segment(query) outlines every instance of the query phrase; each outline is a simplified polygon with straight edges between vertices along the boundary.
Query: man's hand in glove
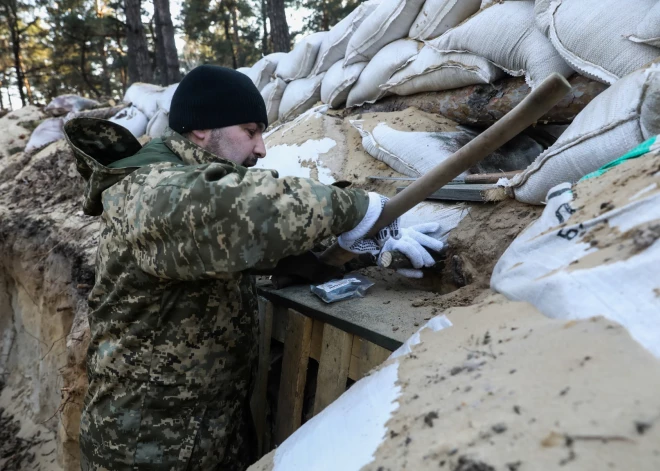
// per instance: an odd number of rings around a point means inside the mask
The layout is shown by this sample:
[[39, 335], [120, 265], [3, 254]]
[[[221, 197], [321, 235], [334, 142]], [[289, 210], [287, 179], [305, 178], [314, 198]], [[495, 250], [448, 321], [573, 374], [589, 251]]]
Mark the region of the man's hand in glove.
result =
[[367, 213], [361, 222], [354, 229], [338, 236], [338, 242], [341, 247], [356, 254], [370, 253], [376, 257], [380, 266], [380, 253], [388, 251], [399, 251], [409, 258], [415, 270], [397, 270], [408, 277], [420, 278], [423, 276], [420, 268], [431, 266], [436, 262], [426, 249], [440, 251], [443, 247], [443, 243], [427, 235], [438, 230], [439, 226], [437, 223], [426, 223], [404, 228], [399, 227], [400, 222], [398, 218], [388, 226], [378, 232], [374, 238], [368, 239], [363, 238], [371, 229], [379, 217], [388, 198], [376, 193], [369, 193], [370, 202]]

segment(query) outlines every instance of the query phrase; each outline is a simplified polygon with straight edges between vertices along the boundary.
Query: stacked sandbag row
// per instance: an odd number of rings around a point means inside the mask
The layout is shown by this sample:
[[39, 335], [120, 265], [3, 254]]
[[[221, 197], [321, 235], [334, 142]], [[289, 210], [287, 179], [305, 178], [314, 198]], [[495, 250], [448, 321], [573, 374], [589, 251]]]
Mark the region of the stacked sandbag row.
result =
[[169, 123], [169, 114], [171, 101], [178, 84], [173, 84], [166, 87], [144, 83], [135, 83], [130, 86], [122, 100], [130, 105], [116, 114], [109, 120], [128, 128], [134, 136], [139, 137], [145, 135], [155, 138], [160, 136]]

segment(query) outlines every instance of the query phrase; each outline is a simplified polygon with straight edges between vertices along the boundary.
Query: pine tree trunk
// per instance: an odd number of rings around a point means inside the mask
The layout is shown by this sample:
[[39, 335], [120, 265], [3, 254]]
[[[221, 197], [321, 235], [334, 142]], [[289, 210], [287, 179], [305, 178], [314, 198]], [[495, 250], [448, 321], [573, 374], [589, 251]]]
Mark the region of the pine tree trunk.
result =
[[234, 69], [237, 69], [238, 67], [236, 54], [230, 30], [230, 21], [229, 16], [226, 12], [223, 14], [224, 30], [226, 39], [230, 45], [232, 57], [232, 65]]
[[146, 37], [142, 23], [141, 16], [140, 0], [124, 0], [126, 20], [126, 39], [128, 50], [128, 67], [129, 83], [140, 82], [153, 82], [153, 77], [152, 67], [150, 61]]
[[262, 53], [264, 56], [268, 54], [269, 48], [268, 39], [268, 32], [267, 21], [268, 23], [267, 4], [268, 0], [261, 0], [261, 15], [263, 27], [262, 44]]
[[17, 6], [12, 2], [3, 2], [5, 13], [8, 23], [9, 31], [10, 29], [11, 42], [17, 86], [20, 98], [23, 106], [27, 106], [28, 102], [24, 87], [25, 80], [24, 79], [21, 58], [21, 47], [18, 20], [15, 7]]
[[174, 34], [174, 29], [171, 16], [169, 0], [154, 0], [155, 27], [156, 31], [157, 64], [161, 74], [161, 85], [169, 85], [180, 81], [181, 77], [179, 67], [179, 63]]
[[238, 22], [237, 19], [237, 10], [236, 3], [232, 2], [230, 7], [230, 11], [232, 22], [232, 36], [235, 49], [236, 53], [237, 65], [240, 66], [244, 66], [244, 60], [245, 60], [242, 47], [240, 42]]
[[285, 13], [285, 4], [284, 0], [269, 0], [268, 4], [269, 8], [269, 14], [271, 29], [271, 36], [273, 43], [273, 52], [290, 52], [290, 35]]

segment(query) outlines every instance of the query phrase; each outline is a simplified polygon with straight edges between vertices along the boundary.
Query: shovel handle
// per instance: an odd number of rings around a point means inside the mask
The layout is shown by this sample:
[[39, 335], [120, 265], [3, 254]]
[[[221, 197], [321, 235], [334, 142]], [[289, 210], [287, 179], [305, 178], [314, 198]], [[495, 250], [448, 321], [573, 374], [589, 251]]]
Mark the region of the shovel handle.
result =
[[[537, 88], [532, 91], [513, 109], [485, 131], [389, 200], [385, 205], [380, 216], [366, 237], [372, 237], [403, 214], [448, 183], [457, 176], [470, 168], [533, 124], [555, 105], [571, 90], [571, 86], [567, 80], [555, 72], [544, 80]], [[336, 243], [321, 255], [321, 260], [331, 265], [340, 266], [354, 258], [354, 254], [343, 249]]]

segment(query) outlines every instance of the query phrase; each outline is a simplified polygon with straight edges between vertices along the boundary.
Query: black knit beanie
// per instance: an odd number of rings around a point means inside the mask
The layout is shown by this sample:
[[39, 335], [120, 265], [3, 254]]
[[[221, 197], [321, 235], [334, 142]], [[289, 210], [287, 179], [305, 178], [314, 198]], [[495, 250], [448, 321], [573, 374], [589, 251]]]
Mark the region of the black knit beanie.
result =
[[254, 122], [263, 124], [267, 127], [268, 121], [265, 103], [260, 93], [252, 81], [248, 76], [229, 68], [211, 65], [200, 65], [187, 74], [180, 83], [173, 96], [170, 109], [169, 120], [169, 127], [179, 133], [186, 133], [194, 130], [213, 129]]

